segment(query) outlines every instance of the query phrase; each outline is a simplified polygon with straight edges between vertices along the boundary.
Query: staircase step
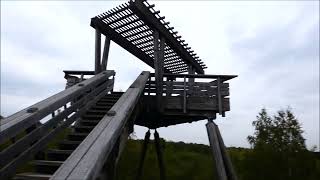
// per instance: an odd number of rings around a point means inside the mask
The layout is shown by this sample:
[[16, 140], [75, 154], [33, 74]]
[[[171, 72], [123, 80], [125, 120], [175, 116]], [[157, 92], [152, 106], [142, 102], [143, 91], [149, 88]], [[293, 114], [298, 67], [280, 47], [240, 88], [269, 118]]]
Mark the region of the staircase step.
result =
[[111, 107], [116, 103], [110, 102], [100, 102], [100, 101], [95, 104], [98, 106], [102, 106]]
[[22, 173], [16, 174], [16, 176], [12, 179], [17, 180], [47, 180], [51, 178], [53, 176], [50, 174], [44, 174], [29, 172], [25, 172], [27, 173]]
[[115, 92], [111, 94], [108, 94], [104, 97], [113, 96], [115, 97], [115, 96], [119, 97], [123, 95], [125, 93], [123, 92]]
[[82, 133], [90, 133], [95, 126], [86, 126], [78, 125], [74, 127], [75, 131], [75, 132]]
[[75, 141], [63, 140], [63, 141], [59, 143], [59, 149], [66, 150], [73, 150], [77, 148], [82, 141]]
[[116, 97], [103, 97], [105, 98], [101, 98], [98, 102], [110, 102], [114, 103], [118, 101], [120, 99]]
[[75, 132], [68, 135], [68, 140], [73, 141], [81, 141], [85, 139], [88, 135], [90, 133], [77, 133]]
[[103, 110], [102, 110], [91, 109], [87, 111], [86, 114], [103, 114], [103, 115], [107, 113], [108, 110], [107, 109]]
[[105, 115], [97, 114], [93, 114], [95, 115], [90, 114], [86, 114], [82, 116], [82, 119], [95, 120], [101, 120], [104, 116]]
[[91, 110], [95, 110], [106, 111], [106, 112], [111, 109], [112, 106], [100, 106], [94, 105], [96, 106], [93, 106], [89, 109]]
[[53, 149], [49, 149], [47, 152], [47, 159], [53, 161], [65, 161], [70, 155], [73, 151], [74, 150], [67, 150]]
[[36, 160], [32, 161], [32, 163], [35, 167], [36, 172], [40, 173], [49, 174], [53, 174], [63, 163], [63, 161], [56, 161], [40, 160]]
[[84, 120], [80, 120], [79, 123], [80, 125], [87, 126], [95, 126], [101, 121], [99, 120], [88, 120], [82, 119]]

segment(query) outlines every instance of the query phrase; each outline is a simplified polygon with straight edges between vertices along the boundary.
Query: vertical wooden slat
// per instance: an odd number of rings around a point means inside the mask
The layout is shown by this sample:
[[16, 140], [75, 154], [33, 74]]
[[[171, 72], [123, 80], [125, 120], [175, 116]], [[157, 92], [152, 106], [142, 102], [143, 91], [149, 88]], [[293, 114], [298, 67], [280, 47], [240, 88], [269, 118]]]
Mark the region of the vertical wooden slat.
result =
[[227, 180], [227, 177], [224, 164], [223, 159], [220, 148], [219, 142], [214, 123], [212, 121], [208, 121], [208, 122], [206, 125], [209, 140], [210, 144], [210, 147], [212, 151], [215, 162], [215, 166], [218, 177], [218, 180]]
[[101, 67], [102, 71], [105, 71], [107, 69], [108, 59], [109, 52], [110, 46], [110, 38], [107, 36], [105, 36], [105, 41], [103, 54], [102, 59]]
[[184, 84], [183, 99], [183, 112], [186, 113], [186, 106], [187, 102], [185, 101], [187, 101], [186, 92], [186, 78], [184, 75]]
[[98, 74], [101, 70], [100, 59], [101, 61], [101, 34], [99, 30], [97, 29], [96, 28], [95, 35], [95, 74]]
[[222, 101], [221, 97], [222, 99], [221, 94], [221, 80], [219, 76], [217, 79], [217, 89], [218, 93], [217, 91], [218, 104], [219, 114], [222, 115]]

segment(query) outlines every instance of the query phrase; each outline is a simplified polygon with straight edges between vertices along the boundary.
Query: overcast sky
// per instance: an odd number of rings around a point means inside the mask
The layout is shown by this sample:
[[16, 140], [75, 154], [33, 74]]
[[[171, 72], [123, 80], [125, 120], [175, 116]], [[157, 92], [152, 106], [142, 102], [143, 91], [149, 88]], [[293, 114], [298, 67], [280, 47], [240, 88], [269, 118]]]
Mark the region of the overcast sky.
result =
[[[234, 74], [240, 76], [230, 81], [231, 111], [227, 113], [225, 118], [218, 117], [216, 121], [219, 126], [226, 145], [235, 146], [250, 147], [245, 138], [254, 132], [252, 124], [261, 108], [265, 107], [272, 114], [279, 110], [290, 106], [302, 125], [308, 147], [319, 144], [319, 1], [282, 1], [278, 2], [262, 1], [237, 1], [233, 2], [185, 1], [161, 1], [155, 3], [157, 8], [186, 41], [207, 65], [206, 74]], [[89, 26], [91, 18], [122, 3], [118, 1], [70, 2], [65, 1], [49, 2], [1, 1], [1, 114], [7, 116], [39, 101], [64, 89], [65, 85], [63, 70], [94, 70], [94, 30]], [[112, 42], [108, 68], [116, 71], [116, 90], [126, 90], [141, 71], [151, 69], [125, 50]], [[207, 133], [205, 127], [206, 120], [194, 123], [178, 125], [166, 128], [160, 128], [160, 136], [172, 141], [181, 141], [208, 144]], [[146, 129], [136, 126], [135, 130], [138, 137], [143, 138]]]

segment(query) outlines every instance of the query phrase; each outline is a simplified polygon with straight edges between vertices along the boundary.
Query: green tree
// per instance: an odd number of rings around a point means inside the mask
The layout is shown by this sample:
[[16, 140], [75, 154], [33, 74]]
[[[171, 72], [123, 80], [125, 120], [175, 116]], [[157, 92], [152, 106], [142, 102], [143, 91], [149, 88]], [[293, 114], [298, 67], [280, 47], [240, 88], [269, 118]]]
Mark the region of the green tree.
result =
[[256, 118], [258, 119], [251, 124], [255, 127], [255, 131], [253, 136], [248, 136], [248, 142], [252, 145], [254, 149], [260, 149], [271, 148], [276, 151], [281, 152], [296, 152], [301, 151], [306, 149], [305, 140], [302, 135], [303, 131], [298, 121], [289, 107], [286, 111], [282, 110], [278, 111], [276, 115], [273, 118], [268, 115], [266, 110], [264, 107]]
[[276, 115], [272, 117], [268, 115], [267, 111], [263, 108], [252, 125], [255, 127], [255, 131], [253, 135], [248, 137], [248, 142], [252, 145], [253, 149], [251, 153], [247, 154], [245, 166], [248, 168], [250, 173], [246, 174], [244, 179], [274, 179], [272, 180], [281, 179], [313, 179], [311, 169], [314, 169], [314, 161], [313, 157], [309, 151], [307, 151], [305, 144], [305, 140], [302, 135], [303, 131], [297, 119], [292, 112], [290, 108], [278, 111]]

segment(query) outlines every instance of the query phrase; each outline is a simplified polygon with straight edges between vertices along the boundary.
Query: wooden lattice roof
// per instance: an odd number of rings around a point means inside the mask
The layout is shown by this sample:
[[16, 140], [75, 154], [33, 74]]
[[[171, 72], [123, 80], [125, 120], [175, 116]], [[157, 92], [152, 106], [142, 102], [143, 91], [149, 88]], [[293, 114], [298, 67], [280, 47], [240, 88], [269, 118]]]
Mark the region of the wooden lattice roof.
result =
[[188, 65], [191, 65], [197, 74], [204, 74], [205, 65], [193, 50], [181, 38], [181, 36], [177, 35], [177, 31], [173, 31], [174, 28], [169, 26], [169, 22], [164, 21], [165, 17], [159, 15], [160, 11], [154, 10], [154, 5], [150, 5], [147, 1], [141, 0], [134, 1], [130, 1], [99, 15], [91, 19], [91, 26], [97, 29], [102, 33], [137, 57], [150, 66], [154, 68], [154, 56], [153, 37], [152, 33], [155, 29], [165, 40], [164, 71], [170, 73], [181, 73], [188, 72]]

